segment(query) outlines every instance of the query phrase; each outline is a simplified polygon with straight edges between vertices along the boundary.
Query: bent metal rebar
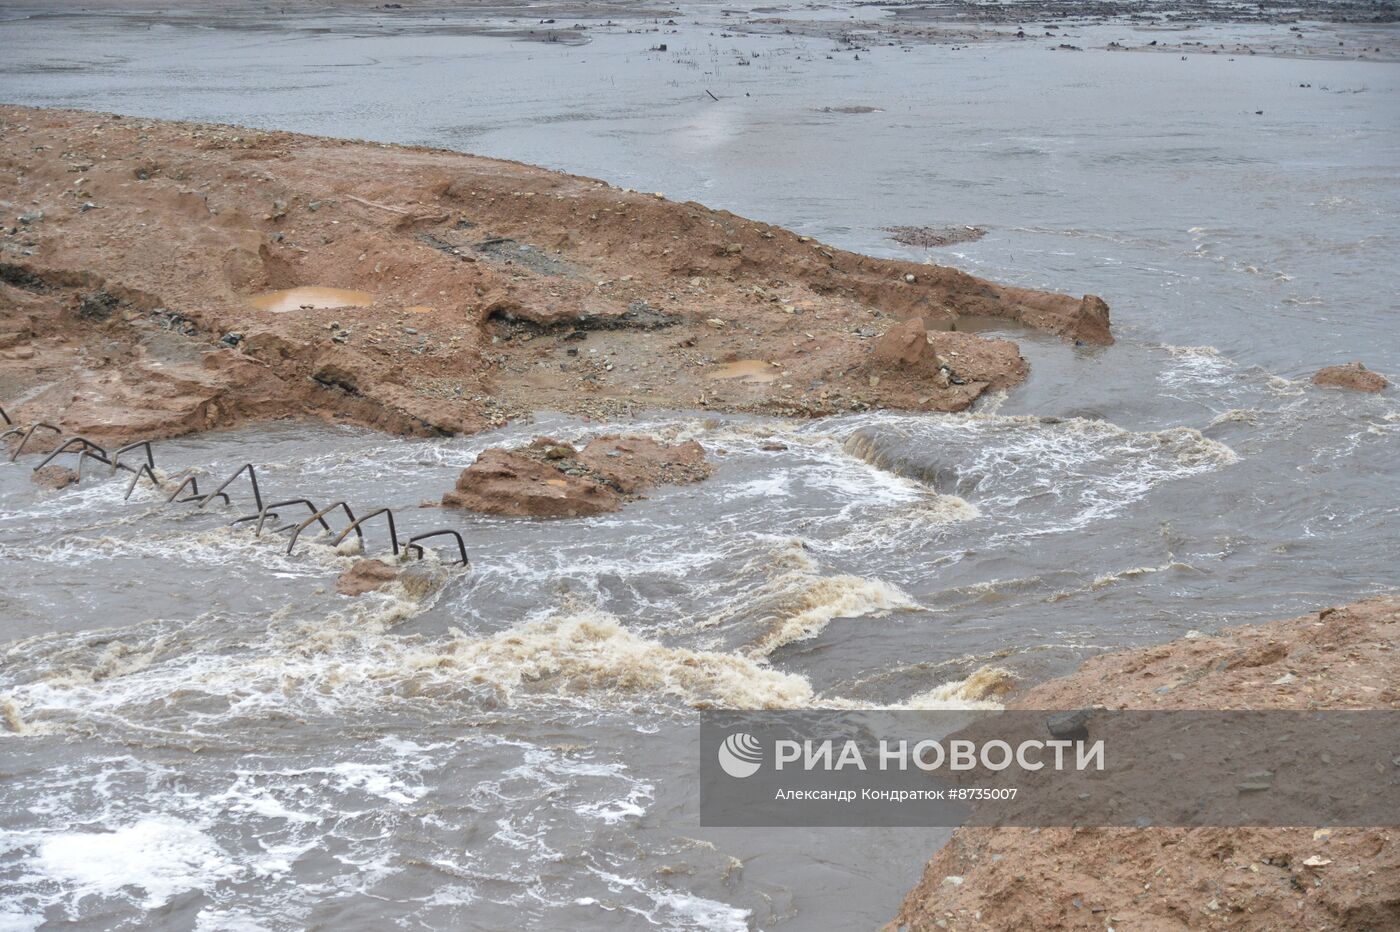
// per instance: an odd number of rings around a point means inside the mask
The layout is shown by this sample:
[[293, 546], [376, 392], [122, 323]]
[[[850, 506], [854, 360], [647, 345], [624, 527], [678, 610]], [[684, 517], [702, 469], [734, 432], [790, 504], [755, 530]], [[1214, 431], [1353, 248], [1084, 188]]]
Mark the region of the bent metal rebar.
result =
[[[244, 463], [211, 492], [202, 495], [195, 471], [185, 470], [166, 481], [180, 480], [166, 499], [166, 504], [195, 502], [201, 510], [217, 497], [226, 507], [233, 502], [226, 490], [238, 479], [246, 474], [257, 512], [233, 519], [229, 527], [254, 521], [254, 536], [261, 536], [268, 518], [281, 522], [275, 509], [304, 506], [311, 515], [298, 524], [287, 524], [276, 527], [274, 533], [291, 532], [285, 553], [292, 554], [303, 531], [313, 524], [319, 524], [326, 535], [333, 535], [330, 545], [337, 548], [352, 532], [360, 539], [362, 551], [365, 537], [362, 525], [374, 518], [385, 517], [392, 554], [421, 560], [427, 555], [421, 541], [450, 536], [457, 547], [458, 560], [448, 565], [470, 566], [464, 539], [457, 530], [439, 529], [416, 535], [401, 543], [393, 511], [388, 508], [377, 508], [357, 518], [349, 503], [340, 501], [320, 509], [309, 499], [301, 497], [264, 504], [254, 464]], [[110, 451], [88, 438], [74, 435], [64, 439], [32, 470], [36, 473], [65, 454], [77, 454], [76, 481], [81, 483], [85, 461], [91, 459], [108, 466], [112, 477], [121, 469], [132, 474], [122, 500], [129, 500], [144, 475], [155, 489], [164, 491], [164, 484], [158, 475], [151, 440], [136, 440]], [[10, 462], [15, 462], [38, 431], [44, 430], [62, 437], [62, 428], [41, 421], [26, 427], [16, 424], [4, 409], [0, 407], [0, 417], [8, 428], [0, 433], [0, 442], [17, 435], [20, 439], [10, 457]], [[347, 524], [337, 533], [325, 517], [337, 511], [344, 512]], [[140, 450], [144, 461], [135, 467], [121, 461], [122, 455]], [[180, 497], [187, 489], [191, 494]]]
[[21, 440], [11, 455], [10, 462], [15, 462], [35, 433], [41, 429], [48, 430], [61, 436], [63, 430], [53, 425], [41, 422], [30, 426], [27, 430], [21, 431], [17, 429], [4, 432], [0, 439], [7, 437], [13, 433], [22, 433]]

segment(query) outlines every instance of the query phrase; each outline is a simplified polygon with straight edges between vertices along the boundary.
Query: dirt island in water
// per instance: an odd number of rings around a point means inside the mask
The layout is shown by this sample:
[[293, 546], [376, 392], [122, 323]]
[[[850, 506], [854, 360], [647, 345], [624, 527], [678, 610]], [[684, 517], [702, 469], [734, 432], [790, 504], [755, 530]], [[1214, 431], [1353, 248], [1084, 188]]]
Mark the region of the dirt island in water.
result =
[[[734, 214], [523, 165], [444, 151], [88, 113], [0, 106], [0, 402], [18, 422], [52, 421], [71, 433], [122, 441], [165, 437], [261, 418], [310, 413], [408, 434], [471, 433], [544, 408], [595, 417], [623, 415], [639, 407], [705, 408], [807, 417], [877, 407], [946, 411], [965, 409], [985, 390], [1018, 382], [1028, 370], [1012, 343], [957, 332], [960, 317], [994, 317], [1087, 343], [1111, 343], [1105, 302], [991, 284], [953, 269], [859, 256]], [[913, 317], [945, 336], [943, 351], [905, 366], [875, 349], [887, 332]]]

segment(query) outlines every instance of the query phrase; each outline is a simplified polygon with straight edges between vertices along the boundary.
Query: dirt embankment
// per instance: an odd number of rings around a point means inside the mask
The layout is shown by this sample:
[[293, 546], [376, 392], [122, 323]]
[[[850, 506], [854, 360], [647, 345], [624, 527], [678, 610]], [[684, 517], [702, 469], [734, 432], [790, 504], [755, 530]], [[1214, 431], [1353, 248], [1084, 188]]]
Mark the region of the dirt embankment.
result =
[[[1400, 832], [1387, 829], [1053, 829], [960, 829], [926, 867], [921, 883], [908, 895], [891, 927], [914, 929], [1340, 929], [1373, 930], [1400, 928]], [[1117, 709], [1400, 709], [1400, 675], [1395, 664], [1400, 643], [1400, 597], [1374, 599], [1294, 619], [1233, 629], [1220, 636], [1195, 638], [1093, 658], [1074, 674], [1033, 688], [1011, 706], [1026, 709], [1071, 709], [1094, 705]]]
[[[874, 365], [874, 347], [887, 330], [916, 315], [936, 330], [955, 330], [961, 315], [997, 316], [1074, 340], [1109, 343], [1108, 316], [1104, 302], [994, 285], [955, 270], [858, 256], [733, 214], [513, 163], [441, 151], [84, 113], [0, 106], [0, 400], [17, 422], [52, 421], [73, 432], [124, 440], [166, 436], [254, 419], [309, 412], [407, 433], [468, 433], [541, 408], [609, 416], [648, 406], [815, 415], [883, 406], [945, 411], [967, 406], [988, 386], [1014, 383], [1026, 372], [1013, 348], [997, 371], [930, 379], [916, 388]], [[343, 291], [283, 293], [254, 304], [253, 296], [311, 287]]]

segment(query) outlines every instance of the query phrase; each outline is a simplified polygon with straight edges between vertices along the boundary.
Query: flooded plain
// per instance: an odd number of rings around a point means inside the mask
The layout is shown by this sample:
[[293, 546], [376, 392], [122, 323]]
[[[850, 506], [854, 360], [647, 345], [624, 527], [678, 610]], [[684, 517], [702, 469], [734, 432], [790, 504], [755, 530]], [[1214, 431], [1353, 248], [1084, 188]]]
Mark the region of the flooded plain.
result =
[[[1144, 40], [1130, 25], [1059, 26], [1064, 42], [847, 42], [701, 6], [644, 15], [612, 7], [566, 41], [518, 41], [550, 17], [562, 31], [586, 12], [508, 11], [468, 20], [452, 13], [58, 14], [9, 6], [0, 17], [0, 99], [41, 106], [68, 106], [440, 146], [532, 162], [731, 210], [859, 251], [946, 263], [1007, 283], [1106, 297], [1119, 343], [1101, 350], [1016, 331], [1032, 378], [964, 415], [863, 414], [803, 423], [676, 411], [608, 425], [548, 416], [471, 438], [411, 440], [289, 421], [156, 444], [161, 471], [201, 468], [213, 481], [252, 461], [268, 495], [393, 507], [409, 533], [450, 525], [465, 534], [473, 565], [464, 572], [430, 557], [432, 585], [348, 599], [332, 586], [352, 557], [313, 540], [287, 555], [284, 536], [228, 527], [251, 503], [195, 509], [96, 475], [56, 493], [28, 480], [34, 457], [0, 465], [0, 707], [0, 926], [219, 929], [365, 928], [870, 928], [887, 920], [943, 836], [926, 830], [711, 830], [697, 826], [695, 707], [960, 707], [995, 702], [1000, 688], [1060, 674], [1095, 652], [1306, 611], [1396, 587], [1400, 409], [1394, 398], [1320, 390], [1305, 380], [1318, 367], [1354, 359], [1399, 376], [1400, 66], [1388, 62], [1104, 51], [1107, 42]], [[704, 484], [659, 489], [615, 515], [547, 523], [427, 509], [483, 448], [545, 434], [575, 442], [620, 430], [703, 443], [718, 467]], [[977, 226], [986, 236], [935, 250], [896, 244], [886, 228]], [[784, 8], [784, 19], [877, 19], [876, 9]], [[724, 376], [767, 378], [767, 362], [739, 359]]]

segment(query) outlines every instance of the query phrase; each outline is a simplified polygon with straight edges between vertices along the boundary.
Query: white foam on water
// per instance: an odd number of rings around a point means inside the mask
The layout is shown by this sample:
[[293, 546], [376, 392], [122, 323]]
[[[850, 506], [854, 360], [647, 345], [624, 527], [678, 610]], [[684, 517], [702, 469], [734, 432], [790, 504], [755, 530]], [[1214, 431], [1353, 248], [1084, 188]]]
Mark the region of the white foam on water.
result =
[[1045, 597], [1046, 603], [1058, 603], [1084, 594], [1097, 592], [1122, 582], [1171, 571], [1198, 571], [1195, 566], [1176, 560], [1170, 553], [1166, 562], [1159, 565], [1141, 565], [1101, 574], [1085, 585], [1061, 589]]
[[1252, 409], [1231, 408], [1214, 417], [1207, 426], [1213, 427], [1228, 424], [1245, 424], [1252, 425], [1257, 423], [1261, 415], [1260, 411]]
[[[314, 623], [273, 626], [265, 639], [242, 651], [174, 650], [159, 656], [153, 647], [115, 654], [96, 676], [91, 668], [57, 671], [50, 677], [12, 686], [4, 698], [16, 705], [29, 735], [37, 724], [52, 729], [86, 728], [85, 721], [142, 732], [167, 726], [191, 734], [273, 714], [340, 714], [352, 710], [441, 702], [476, 706], [482, 688], [510, 706], [573, 706], [586, 711], [647, 701], [659, 709], [679, 706], [766, 709], [852, 707], [848, 700], [817, 695], [807, 677], [768, 666], [760, 649], [738, 653], [674, 646], [629, 630], [617, 617], [590, 607], [571, 607], [490, 635], [473, 637], [459, 630], [437, 639], [395, 635], [392, 625], [416, 612], [416, 606], [386, 597], [377, 607], [333, 614]], [[894, 587], [843, 584], [839, 577], [831, 584], [816, 583], [817, 604], [786, 618], [765, 648], [818, 630], [839, 613], [884, 611], [913, 604]], [[401, 804], [417, 799], [415, 792], [383, 780], [380, 771], [356, 765], [325, 775], [343, 789], [354, 787]]]
[[206, 888], [239, 875], [242, 871], [206, 831], [188, 822], [168, 816], [152, 816], [107, 832], [66, 832], [49, 836], [39, 843], [30, 867], [44, 878], [67, 887], [74, 901], [89, 896], [114, 897], [131, 887], [144, 891], [139, 905], [148, 910], [162, 906], [178, 893]]
[[92, 538], [69, 534], [58, 543], [27, 546], [0, 545], [0, 557], [67, 566], [85, 566], [122, 558], [198, 567], [217, 565], [253, 566], [288, 576], [322, 575], [327, 569], [344, 568], [350, 564], [342, 558], [348, 555], [314, 538], [300, 538], [294, 555], [286, 555], [286, 536], [265, 533], [256, 538], [247, 527], [219, 527], [193, 533], [162, 527], [130, 538], [106, 536]]
[[616, 824], [640, 818], [648, 811], [645, 803], [654, 800], [654, 787], [648, 784], [636, 784], [631, 786], [625, 796], [601, 800], [576, 806], [574, 812], [597, 819], [607, 824]]
[[1238, 365], [1213, 346], [1181, 346], [1169, 344], [1159, 344], [1171, 357], [1172, 363], [1158, 372], [1157, 379], [1160, 384], [1171, 387], [1196, 388], [1206, 388], [1217, 395], [1222, 385], [1230, 381], [1233, 374], [1239, 371]]
[[830, 535], [822, 543], [824, 551], [862, 556], [882, 552], [886, 553], [925, 545], [944, 528], [981, 517], [980, 509], [959, 496], [939, 494], [925, 491], [919, 499], [911, 503], [867, 513], [845, 514], [827, 523], [821, 530]]
[[[643, 894], [650, 902], [650, 907], [622, 902], [616, 907], [645, 918], [650, 924], [666, 928], [690, 928], [739, 932], [747, 932], [752, 911], [735, 907], [715, 900], [671, 890], [657, 889], [638, 879], [624, 877], [614, 873], [590, 866], [590, 870], [614, 892], [628, 890]], [[602, 902], [593, 897], [584, 897], [579, 900], [587, 900], [604, 908]]]
[[734, 603], [698, 622], [701, 628], [725, 628], [738, 623], [750, 622], [762, 629], [743, 652], [750, 658], [764, 658], [788, 644], [818, 636], [834, 618], [880, 617], [894, 611], [916, 609], [917, 603], [901, 589], [884, 581], [845, 574], [824, 575], [799, 540], [786, 540], [749, 561], [740, 571], [741, 580], [760, 574], [767, 577], [761, 583], [741, 586], [745, 592]]
[[[0, 911], [35, 924], [57, 908], [72, 917], [91, 914], [93, 900], [106, 901], [105, 909], [153, 910], [185, 891], [200, 891], [213, 902], [202, 911], [198, 928], [256, 928], [270, 917], [292, 920], [330, 893], [369, 889], [405, 867], [396, 849], [394, 826], [423, 824], [415, 803], [425, 794], [424, 777], [436, 768], [440, 756], [500, 745], [499, 739], [474, 735], [409, 749], [389, 741], [329, 748], [330, 759], [297, 765], [320, 752], [298, 747], [241, 756], [228, 784], [218, 762], [203, 768], [198, 757], [168, 764], [128, 757], [86, 758], [45, 771], [36, 770], [14, 776], [17, 791], [25, 794], [27, 830], [0, 833]], [[308, 882], [296, 865], [309, 856], [320, 879]]]
[[959, 492], [987, 516], [998, 519], [999, 537], [1074, 530], [1111, 517], [1164, 482], [1190, 477], [1239, 462], [1233, 449], [1190, 428], [1178, 427], [1155, 431], [1130, 432], [1105, 421], [977, 414], [973, 413], [918, 420], [896, 415], [876, 416], [868, 428], [889, 433], [892, 442], [847, 444], [848, 449], [883, 459], [879, 449], [898, 443], [901, 458], [915, 458], [926, 449], [939, 470], [959, 485]]
[[792, 493], [791, 489], [792, 477], [787, 475], [776, 475], [733, 485], [728, 488], [729, 494], [736, 498], [746, 498], [767, 500], [790, 497]]
[[488, 638], [458, 640], [443, 652], [459, 675], [471, 681], [491, 685], [510, 699], [543, 687], [551, 694], [565, 698], [580, 694], [595, 702], [610, 694], [637, 694], [665, 697], [691, 705], [757, 709], [802, 708], [813, 700], [813, 690], [804, 676], [777, 672], [751, 659], [726, 653], [668, 646], [629, 631], [618, 619], [592, 609], [535, 620]]
[[206, 907], [196, 916], [195, 932], [271, 932], [275, 927], [262, 921], [243, 910], [235, 908], [225, 909]]
[[0, 902], [0, 930], [7, 932], [37, 932], [46, 921], [42, 915], [30, 914], [12, 908]]

